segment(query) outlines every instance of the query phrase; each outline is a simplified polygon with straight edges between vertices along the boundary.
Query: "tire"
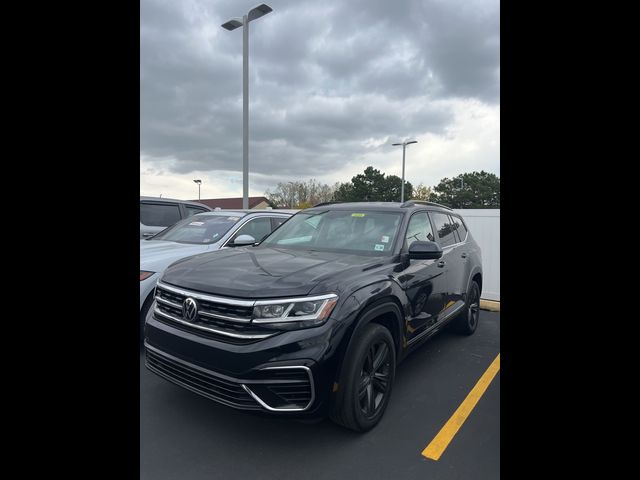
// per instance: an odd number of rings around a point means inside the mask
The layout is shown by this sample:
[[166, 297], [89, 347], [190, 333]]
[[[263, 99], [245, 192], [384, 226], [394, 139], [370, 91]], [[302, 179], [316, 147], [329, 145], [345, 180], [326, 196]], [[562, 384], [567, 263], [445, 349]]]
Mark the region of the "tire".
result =
[[154, 289], [147, 298], [144, 303], [140, 313], [140, 342], [143, 343], [144, 341], [144, 332], [145, 320], [148, 313], [154, 300]]
[[453, 327], [456, 332], [463, 335], [471, 335], [476, 331], [478, 323], [479, 317], [480, 287], [476, 281], [472, 281], [470, 288], [467, 294], [467, 300], [464, 309], [453, 322]]
[[[339, 383], [339, 389], [330, 416], [334, 422], [357, 432], [364, 432], [373, 428], [381, 419], [390, 399], [395, 373], [396, 356], [393, 338], [388, 329], [379, 324], [370, 323], [364, 329], [344, 360], [343, 367]], [[372, 361], [380, 364], [372, 366]]]

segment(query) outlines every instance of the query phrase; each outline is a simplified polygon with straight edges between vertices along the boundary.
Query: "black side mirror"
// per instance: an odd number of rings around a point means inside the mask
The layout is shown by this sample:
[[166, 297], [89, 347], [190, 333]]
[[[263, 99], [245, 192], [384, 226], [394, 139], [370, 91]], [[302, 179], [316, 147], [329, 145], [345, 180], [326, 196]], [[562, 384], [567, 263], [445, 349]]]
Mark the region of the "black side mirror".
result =
[[435, 242], [429, 241], [414, 241], [409, 248], [409, 259], [437, 259], [443, 256], [443, 252], [439, 245]]

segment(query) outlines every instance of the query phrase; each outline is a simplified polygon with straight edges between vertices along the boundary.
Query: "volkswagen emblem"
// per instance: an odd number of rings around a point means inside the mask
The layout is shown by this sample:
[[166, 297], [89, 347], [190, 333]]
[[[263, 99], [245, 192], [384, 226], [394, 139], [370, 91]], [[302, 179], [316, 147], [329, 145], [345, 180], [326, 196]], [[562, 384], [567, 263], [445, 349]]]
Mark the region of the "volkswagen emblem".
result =
[[196, 320], [198, 313], [198, 306], [196, 302], [193, 298], [189, 297], [184, 300], [182, 309], [183, 311], [183, 317], [186, 321], [192, 322]]

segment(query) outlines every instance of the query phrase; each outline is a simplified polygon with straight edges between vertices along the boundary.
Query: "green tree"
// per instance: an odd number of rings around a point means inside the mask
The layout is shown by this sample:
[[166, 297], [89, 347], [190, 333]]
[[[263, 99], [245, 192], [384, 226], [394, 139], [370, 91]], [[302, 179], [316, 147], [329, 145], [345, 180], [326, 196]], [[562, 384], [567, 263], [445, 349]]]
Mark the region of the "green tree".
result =
[[430, 200], [454, 208], [480, 209], [487, 208], [500, 208], [500, 179], [494, 174], [483, 171], [479, 172], [475, 171], [474, 172], [461, 174], [453, 178], [443, 178], [438, 185], [434, 187], [434, 193], [431, 195]]
[[421, 183], [414, 189], [412, 199], [425, 201], [429, 201], [431, 196], [433, 193], [432, 188]]
[[[362, 201], [400, 201], [402, 181], [398, 176], [392, 175], [387, 176], [383, 173], [369, 165], [363, 173], [352, 177], [351, 182], [343, 183], [339, 185], [335, 191], [334, 198], [335, 201], [353, 202]], [[413, 192], [413, 188], [410, 182], [405, 182], [405, 199], [411, 198]]]
[[314, 179], [305, 181], [287, 182], [278, 183], [277, 187], [273, 191], [267, 190], [265, 196], [270, 204], [275, 208], [304, 208], [300, 205], [308, 206], [312, 206], [318, 203], [331, 201], [338, 184], [332, 186], [321, 183]]

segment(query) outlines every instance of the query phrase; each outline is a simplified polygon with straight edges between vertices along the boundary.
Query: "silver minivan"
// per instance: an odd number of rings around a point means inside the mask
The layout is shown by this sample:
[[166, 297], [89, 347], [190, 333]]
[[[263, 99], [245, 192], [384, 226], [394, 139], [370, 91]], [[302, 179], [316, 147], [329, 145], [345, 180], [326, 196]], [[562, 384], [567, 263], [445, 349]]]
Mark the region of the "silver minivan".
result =
[[152, 197], [140, 196], [140, 239], [150, 237], [181, 220], [196, 214], [211, 211], [213, 210], [206, 205], [199, 203], [173, 199]]

